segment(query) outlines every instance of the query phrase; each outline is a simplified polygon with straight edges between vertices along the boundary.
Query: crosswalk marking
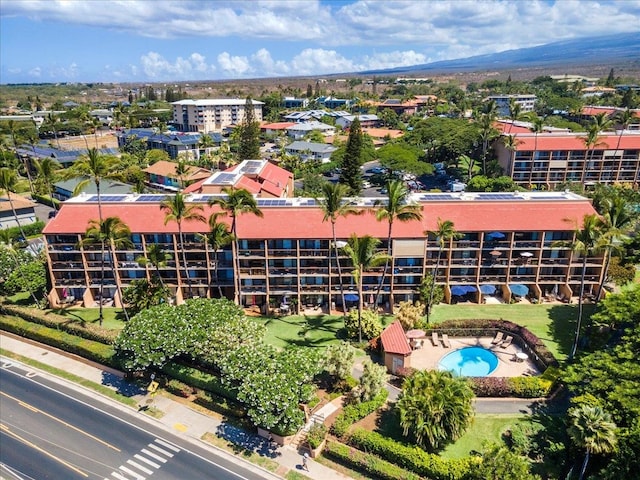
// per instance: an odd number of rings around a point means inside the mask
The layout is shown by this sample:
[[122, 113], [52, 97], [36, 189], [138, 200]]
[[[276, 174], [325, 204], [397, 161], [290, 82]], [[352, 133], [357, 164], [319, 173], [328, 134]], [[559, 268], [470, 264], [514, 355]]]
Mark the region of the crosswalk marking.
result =
[[119, 469], [128, 474], [132, 476], [138, 480], [145, 480], [145, 477], [141, 475], [138, 474], [132, 470], [124, 466], [120, 466]]
[[148, 446], [170, 458], [173, 457], [173, 454], [153, 444], [149, 444]]
[[166, 463], [167, 460], [156, 454], [148, 450], [143, 448], [141, 451], [143, 453], [163, 463]]
[[157, 469], [160, 468], [160, 465], [146, 458], [139, 454], [135, 454], [134, 457], [135, 458], [138, 460], [143, 462]]
[[154, 472], [153, 471], [137, 463], [130, 459], [126, 462], [130, 465], [141, 471], [146, 473], [149, 475], [150, 475]]
[[[129, 480], [125, 477], [124, 477], [118, 473], [117, 472], [113, 472], [110, 474], [118, 480]], [[108, 480], [110, 479], [106, 479], [104, 480]]]
[[165, 447], [170, 449], [177, 453], [177, 452], [181, 451], [179, 450], [181, 449], [177, 448], [169, 443], [159, 439], [155, 439], [155, 442]]

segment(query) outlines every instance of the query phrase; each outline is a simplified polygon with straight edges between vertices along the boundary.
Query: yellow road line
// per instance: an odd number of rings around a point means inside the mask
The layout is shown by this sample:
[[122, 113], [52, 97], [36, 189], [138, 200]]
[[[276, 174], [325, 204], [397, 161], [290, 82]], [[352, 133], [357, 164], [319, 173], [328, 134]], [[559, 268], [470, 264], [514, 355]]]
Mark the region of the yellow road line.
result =
[[4, 431], [9, 435], [22, 442], [26, 445], [40, 452], [58, 462], [62, 464], [68, 468], [76, 472], [85, 477], [89, 477], [89, 475], [83, 471], [74, 466], [62, 459], [56, 456], [27, 440], [21, 437], [10, 430], [6, 425], [0, 424], [0, 429]]
[[60, 423], [65, 426], [74, 430], [104, 445], [116, 451], [120, 452], [120, 449], [87, 432], [84, 431], [79, 428], [60, 419], [31, 405], [16, 398], [10, 395], [0, 391], [0, 394], [13, 400], [17, 402], [21, 406], [30, 410], [36, 413], [39, 413], [51, 419]]

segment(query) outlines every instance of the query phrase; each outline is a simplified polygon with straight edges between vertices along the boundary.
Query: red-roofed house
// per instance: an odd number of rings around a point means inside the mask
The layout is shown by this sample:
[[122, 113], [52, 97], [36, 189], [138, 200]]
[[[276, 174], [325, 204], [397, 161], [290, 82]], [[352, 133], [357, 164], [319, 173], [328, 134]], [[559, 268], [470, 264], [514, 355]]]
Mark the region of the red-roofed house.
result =
[[287, 128], [294, 126], [296, 122], [278, 122], [274, 123], [266, 123], [260, 126], [262, 132], [267, 135], [276, 135], [280, 134], [285, 135], [287, 134]]
[[380, 336], [384, 358], [384, 362], [387, 370], [393, 374], [396, 374], [400, 368], [406, 368], [410, 367], [411, 351], [412, 351], [404, 330], [400, 322], [396, 320], [384, 329]]
[[186, 172], [181, 178], [177, 173], [178, 163], [174, 162], [161, 160], [151, 165], [143, 170], [146, 176], [146, 180], [150, 185], [173, 191], [179, 191], [183, 183], [187, 186], [206, 179], [210, 177], [212, 173], [211, 171], [200, 167], [189, 165], [186, 168]]
[[[321, 305], [326, 312], [333, 302], [340, 307], [340, 285], [351, 285], [351, 268], [347, 256], [341, 255], [341, 276], [331, 253], [332, 227], [314, 198], [257, 198], [263, 216], [241, 215], [236, 220], [239, 251], [230, 246], [216, 253], [200, 237], [210, 229], [206, 222], [190, 221], [182, 223], [189, 282], [182, 265], [178, 228], [175, 222], [166, 222], [159, 205], [165, 195], [114, 195], [102, 200], [102, 217], [117, 216], [131, 229], [133, 248], [117, 252], [116, 266], [107, 273], [107, 296], [117, 296], [116, 283], [126, 288], [136, 278], [151, 278], [155, 271], [139, 266], [135, 261], [154, 243], [172, 256], [160, 275], [180, 303], [191, 286], [192, 296], [216, 297], [218, 283], [228, 298], [234, 298], [234, 275], [241, 285], [240, 301], [244, 306], [280, 304], [285, 297], [297, 299], [299, 305]], [[583, 259], [568, 248], [557, 247], [557, 240], [572, 240], [575, 226], [580, 226], [585, 215], [596, 213], [589, 200], [569, 192], [528, 192], [478, 193], [477, 192], [414, 194], [410, 199], [422, 207], [422, 221], [395, 223], [392, 236], [392, 265], [384, 279], [379, 306], [390, 312], [398, 302], [418, 300], [418, 286], [425, 276], [434, 272], [439, 246], [435, 236], [423, 233], [436, 231], [438, 219], [451, 220], [462, 236], [445, 245], [437, 280], [444, 288], [446, 301], [452, 301], [451, 287], [458, 285], [474, 286], [477, 292], [467, 296], [467, 300], [480, 302], [479, 286], [496, 285], [507, 302], [510, 298], [509, 283], [527, 284], [531, 297], [539, 300], [554, 289], [568, 297], [579, 291]], [[100, 251], [77, 246], [90, 220], [98, 218], [98, 207], [95, 196], [84, 195], [68, 200], [44, 229], [52, 288], [49, 298], [54, 306], [61, 299], [63, 291], [91, 306], [99, 289]], [[357, 204], [365, 213], [338, 220], [335, 225], [337, 240], [344, 241], [354, 233], [360, 236], [367, 234], [381, 239], [380, 250], [387, 251], [387, 225], [375, 220], [374, 198], [362, 198]], [[596, 291], [602, 277], [602, 257], [588, 257], [585, 292]], [[362, 279], [367, 300], [380, 283], [383, 267], [364, 272]], [[195, 193], [187, 196], [187, 203], [202, 205], [205, 218], [221, 210], [206, 204], [216, 193]], [[232, 219], [224, 214], [218, 219], [230, 226]], [[499, 256], [491, 255], [497, 249]]]

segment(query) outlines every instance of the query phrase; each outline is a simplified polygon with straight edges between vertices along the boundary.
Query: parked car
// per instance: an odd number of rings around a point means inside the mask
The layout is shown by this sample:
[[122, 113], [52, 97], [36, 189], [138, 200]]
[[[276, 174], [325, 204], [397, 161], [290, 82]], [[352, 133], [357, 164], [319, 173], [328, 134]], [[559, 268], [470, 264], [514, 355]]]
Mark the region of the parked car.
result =
[[366, 188], [371, 188], [372, 184], [368, 181], [364, 180], [366, 181], [363, 181], [362, 186], [363, 188], [368, 189]]

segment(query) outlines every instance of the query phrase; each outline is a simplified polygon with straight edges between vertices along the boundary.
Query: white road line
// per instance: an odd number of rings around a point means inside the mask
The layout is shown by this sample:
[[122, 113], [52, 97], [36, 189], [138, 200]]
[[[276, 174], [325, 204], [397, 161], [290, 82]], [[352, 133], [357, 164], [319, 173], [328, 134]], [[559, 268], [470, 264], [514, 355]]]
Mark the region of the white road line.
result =
[[173, 454], [153, 444], [149, 444], [148, 446], [170, 458], [173, 457]]
[[163, 458], [156, 454], [146, 449], [142, 449], [141, 452], [163, 463], [165, 463], [168, 461], [164, 458]]
[[[110, 474], [118, 480], [130, 480], [116, 472], [113, 472]], [[104, 479], [107, 480], [109, 479]]]
[[138, 480], [145, 480], [146, 477], [140, 475], [124, 466], [120, 466], [119, 469], [128, 474], [134, 477]]
[[135, 454], [134, 457], [138, 460], [143, 462], [157, 469], [160, 468], [160, 465], [138, 454]]
[[157, 443], [164, 446], [177, 453], [178, 452], [180, 452], [180, 449], [171, 444], [167, 442], [156, 438], [155, 441]]
[[126, 461], [128, 462], [127, 463], [137, 469], [149, 475], [153, 474], [153, 471], [137, 463], [130, 459]]

